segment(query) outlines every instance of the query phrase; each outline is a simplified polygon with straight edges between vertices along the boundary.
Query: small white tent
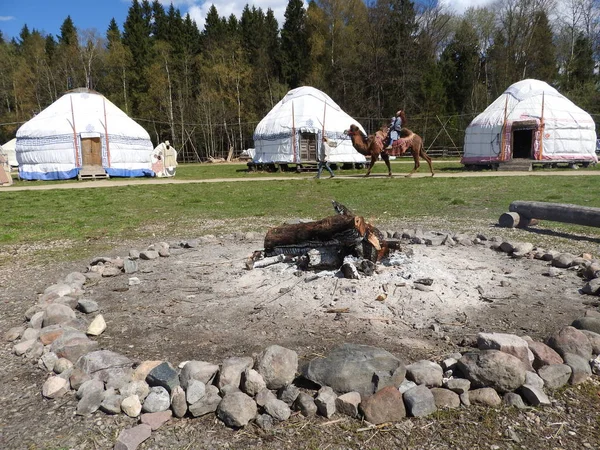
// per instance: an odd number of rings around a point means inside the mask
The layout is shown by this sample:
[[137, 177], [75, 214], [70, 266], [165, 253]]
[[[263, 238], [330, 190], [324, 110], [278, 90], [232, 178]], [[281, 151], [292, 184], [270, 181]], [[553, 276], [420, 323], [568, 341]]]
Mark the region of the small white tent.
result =
[[526, 79], [513, 84], [499, 97], [471, 122], [466, 131], [462, 164], [498, 164], [517, 158], [528, 159], [545, 163], [560, 162], [595, 164], [598, 160], [595, 153], [596, 141], [595, 125], [591, 116], [546, 83], [538, 80]]
[[16, 157], [16, 138], [14, 138], [2, 145], [2, 149], [3, 149], [8, 158], [8, 162], [11, 167], [17, 167], [18, 163]]
[[16, 153], [19, 166], [19, 175], [21, 179], [32, 180], [46, 180], [67, 179], [77, 177], [82, 169], [97, 168], [110, 176], [123, 177], [154, 176], [151, 167], [151, 154], [153, 146], [148, 133], [114, 104], [98, 93], [83, 88], [67, 93], [19, 128], [17, 132]]
[[365, 163], [365, 157], [354, 149], [350, 140], [344, 133], [352, 124], [357, 124], [363, 133], [364, 130], [360, 124], [345, 112], [326, 94], [312, 87], [304, 86], [289, 91], [258, 124], [254, 133], [255, 154], [253, 160], [257, 163], [303, 163], [316, 161], [318, 152], [322, 143], [323, 132], [333, 143], [329, 160], [334, 163]]

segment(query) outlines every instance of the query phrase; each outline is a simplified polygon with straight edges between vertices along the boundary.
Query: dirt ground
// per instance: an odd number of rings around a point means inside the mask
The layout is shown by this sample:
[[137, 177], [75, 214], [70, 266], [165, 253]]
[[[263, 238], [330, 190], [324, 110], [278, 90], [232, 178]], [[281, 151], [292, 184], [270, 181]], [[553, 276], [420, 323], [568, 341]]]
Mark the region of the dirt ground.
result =
[[[562, 270], [559, 276], [548, 277], [548, 263], [537, 260], [511, 258], [484, 245], [447, 247], [408, 245], [378, 266], [377, 274], [357, 280], [338, 278], [332, 272], [300, 272], [286, 263], [247, 271], [244, 262], [253, 251], [262, 248], [262, 235], [237, 234], [224, 236], [203, 236], [195, 249], [176, 248], [179, 238], [157, 237], [173, 246], [170, 257], [140, 262], [139, 285], [129, 287], [128, 274], [106, 279], [86, 288], [86, 297], [98, 302], [109, 328], [98, 339], [100, 347], [123, 353], [135, 360], [167, 360], [175, 365], [192, 358], [217, 363], [230, 356], [249, 356], [274, 343], [296, 350], [303, 361], [322, 355], [344, 341], [383, 347], [408, 363], [424, 358], [438, 360], [453, 352], [466, 350], [478, 331], [505, 332], [541, 339], [598, 306], [599, 302], [578, 292], [584, 283], [573, 270]], [[497, 449], [520, 448], [600, 448], [598, 413], [600, 388], [596, 379], [582, 387], [565, 389], [551, 395], [554, 405], [544, 409], [513, 410], [471, 407], [364, 432], [361, 422], [336, 415], [334, 423], [321, 418], [306, 419], [296, 416], [267, 433], [252, 425], [243, 430], [229, 430], [213, 417], [174, 420], [153, 433], [140, 449], [241, 448], [478, 448]], [[41, 398], [41, 387], [46, 375], [35, 362], [13, 356], [11, 344], [4, 342], [0, 348], [0, 449], [112, 448], [120, 431], [136, 422], [131, 418], [96, 413], [90, 417], [74, 416], [76, 400], [72, 392], [56, 401]], [[72, 271], [85, 271], [89, 260], [43, 267], [23, 265], [13, 262], [0, 266], [0, 331], [23, 323], [24, 312], [44, 289]], [[579, 254], [585, 247], [593, 253], [599, 247], [596, 237], [562, 237], [556, 241], [561, 248]], [[514, 239], [535, 242], [536, 237], [521, 230], [483, 230], [488, 237], [504, 233]], [[153, 242], [130, 242], [102, 256], [126, 257], [130, 248], [142, 249]], [[430, 277], [434, 283], [426, 289], [414, 281]]]

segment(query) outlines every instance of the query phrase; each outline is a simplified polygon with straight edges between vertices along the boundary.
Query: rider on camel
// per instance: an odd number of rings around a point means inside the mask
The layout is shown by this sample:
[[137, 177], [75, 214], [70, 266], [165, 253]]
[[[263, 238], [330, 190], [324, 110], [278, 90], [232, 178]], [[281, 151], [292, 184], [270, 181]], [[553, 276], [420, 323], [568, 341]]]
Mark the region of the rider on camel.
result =
[[406, 122], [405, 114], [403, 110], [396, 111], [395, 117], [393, 117], [389, 125], [389, 131], [388, 136], [386, 140], [386, 144], [385, 149], [390, 150], [394, 141], [398, 140], [400, 136], [400, 132], [402, 128]]

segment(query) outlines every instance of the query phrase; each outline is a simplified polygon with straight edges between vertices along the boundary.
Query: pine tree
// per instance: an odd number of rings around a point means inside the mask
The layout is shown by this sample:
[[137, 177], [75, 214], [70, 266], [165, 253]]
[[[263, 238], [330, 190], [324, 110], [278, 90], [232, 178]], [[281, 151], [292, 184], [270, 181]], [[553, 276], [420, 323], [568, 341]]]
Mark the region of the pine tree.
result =
[[67, 47], [72, 46], [78, 45], [77, 31], [73, 22], [70, 16], [68, 16], [63, 22], [60, 28], [60, 33], [58, 41], [60, 45], [67, 46]]
[[285, 13], [285, 20], [281, 32], [282, 68], [284, 79], [290, 88], [297, 88], [307, 76], [309, 67], [309, 58], [310, 50], [308, 40], [308, 34], [306, 28], [306, 12], [302, 0], [289, 0]]
[[556, 80], [557, 72], [556, 47], [553, 41], [553, 34], [549, 22], [547, 14], [543, 11], [538, 11], [534, 16], [533, 20], [535, 24], [532, 33], [525, 70], [525, 77], [531, 77], [553, 84]]

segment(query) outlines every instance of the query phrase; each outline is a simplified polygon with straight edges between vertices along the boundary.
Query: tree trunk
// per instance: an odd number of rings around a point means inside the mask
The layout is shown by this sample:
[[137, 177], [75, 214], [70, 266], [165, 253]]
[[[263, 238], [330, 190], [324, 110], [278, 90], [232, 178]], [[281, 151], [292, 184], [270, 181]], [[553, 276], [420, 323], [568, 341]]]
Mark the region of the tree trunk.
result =
[[569, 223], [587, 226], [600, 227], [600, 208], [585, 207], [576, 205], [527, 201], [515, 201], [510, 204], [509, 210], [519, 214], [521, 218], [532, 219], [546, 220]]

